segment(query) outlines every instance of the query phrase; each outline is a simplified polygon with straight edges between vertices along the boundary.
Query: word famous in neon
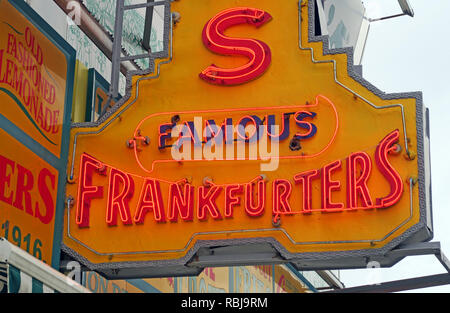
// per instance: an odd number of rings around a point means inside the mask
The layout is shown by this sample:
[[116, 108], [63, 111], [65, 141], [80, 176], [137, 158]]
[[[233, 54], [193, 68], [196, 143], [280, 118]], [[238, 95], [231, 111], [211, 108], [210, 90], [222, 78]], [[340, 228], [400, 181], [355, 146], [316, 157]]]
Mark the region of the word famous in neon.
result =
[[[186, 142], [191, 143], [195, 146], [200, 146], [214, 142], [215, 145], [226, 144], [231, 144], [237, 141], [248, 143], [257, 142], [261, 139], [261, 136], [267, 136], [272, 141], [278, 142], [289, 138], [292, 130], [292, 124], [297, 125], [293, 136], [299, 140], [303, 140], [311, 138], [317, 133], [317, 126], [311, 122], [317, 114], [313, 112], [302, 110], [295, 112], [290, 112], [282, 113], [280, 117], [281, 121], [281, 126], [276, 123], [276, 114], [271, 114], [260, 117], [256, 115], [247, 115], [243, 116], [236, 121], [231, 118], [225, 118], [219, 125], [215, 120], [209, 119], [194, 118], [194, 120], [186, 121], [179, 123], [175, 121], [171, 123], [161, 124], [159, 127], [159, 137], [158, 148], [162, 149], [173, 146], [180, 147]], [[176, 137], [176, 141], [172, 145], [167, 142]], [[291, 120], [292, 115], [294, 120], [293, 124]]]

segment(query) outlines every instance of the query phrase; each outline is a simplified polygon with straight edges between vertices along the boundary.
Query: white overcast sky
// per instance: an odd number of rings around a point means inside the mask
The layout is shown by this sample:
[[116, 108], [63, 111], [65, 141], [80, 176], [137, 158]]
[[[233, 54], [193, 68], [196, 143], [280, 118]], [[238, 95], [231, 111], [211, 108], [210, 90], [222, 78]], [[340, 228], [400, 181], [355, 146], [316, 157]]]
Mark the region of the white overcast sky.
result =
[[[450, 192], [448, 182], [450, 175], [450, 146], [448, 138], [450, 134], [450, 36], [450, 0], [409, 0], [415, 14], [413, 18], [406, 16], [371, 23], [362, 63], [364, 78], [383, 91], [388, 93], [397, 92], [422, 91], [425, 106], [430, 109], [432, 186], [434, 237], [432, 241], [439, 241], [446, 256], [450, 258]], [[434, 256], [412, 256], [406, 258], [391, 268], [376, 270], [349, 270], [341, 271], [341, 279], [347, 287], [365, 285], [372, 281], [381, 282], [445, 273], [445, 269]], [[397, 0], [363, 0], [370, 18], [374, 18], [401, 13], [400, 7]], [[413, 292], [450, 292], [450, 285], [444, 286], [413, 290]]]

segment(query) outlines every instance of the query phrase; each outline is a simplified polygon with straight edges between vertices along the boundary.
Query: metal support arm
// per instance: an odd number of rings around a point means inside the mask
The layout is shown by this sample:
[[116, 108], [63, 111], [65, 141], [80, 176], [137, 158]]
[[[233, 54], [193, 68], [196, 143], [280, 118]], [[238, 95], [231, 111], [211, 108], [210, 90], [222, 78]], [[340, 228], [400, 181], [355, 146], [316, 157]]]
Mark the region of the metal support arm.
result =
[[407, 256], [422, 255], [434, 255], [444, 267], [447, 273], [419, 277], [385, 282], [372, 285], [366, 285], [326, 291], [325, 293], [377, 293], [396, 292], [424, 288], [433, 287], [450, 284], [450, 263], [449, 261], [441, 249], [440, 242], [425, 242], [402, 246], [389, 252], [387, 256], [394, 258], [403, 258]]

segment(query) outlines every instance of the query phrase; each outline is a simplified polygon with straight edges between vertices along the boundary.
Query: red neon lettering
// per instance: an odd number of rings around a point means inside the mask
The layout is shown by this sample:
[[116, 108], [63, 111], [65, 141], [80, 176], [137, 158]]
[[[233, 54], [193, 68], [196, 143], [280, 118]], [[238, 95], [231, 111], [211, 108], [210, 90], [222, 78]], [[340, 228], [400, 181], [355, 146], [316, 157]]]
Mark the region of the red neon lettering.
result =
[[178, 184], [174, 183], [175, 184], [170, 184], [169, 191], [169, 198], [168, 202], [169, 218], [170, 221], [176, 222], [178, 214], [179, 214], [182, 220], [188, 221], [193, 220], [194, 196], [195, 188], [189, 184], [184, 184], [184, 192], [182, 192]]
[[93, 172], [101, 168], [101, 164], [96, 160], [85, 154], [82, 154], [80, 164], [80, 181], [78, 190], [78, 194], [76, 216], [76, 224], [80, 227], [89, 227], [89, 215], [90, 203], [92, 199], [97, 198], [103, 198], [103, 186], [93, 186], [92, 184]]
[[257, 200], [257, 204], [254, 206], [253, 183], [249, 183], [245, 185], [245, 210], [248, 215], [254, 217], [259, 216], [263, 214], [265, 208], [266, 196], [266, 185], [264, 180], [261, 180], [256, 183], [257, 185], [257, 194], [256, 196]]
[[225, 186], [225, 214], [224, 212], [225, 217], [232, 217], [233, 213], [233, 207], [236, 206], [240, 205], [240, 197], [237, 197], [236, 194], [239, 194], [244, 192], [244, 186], [239, 184], [235, 184], [237, 185], [229, 185]]
[[254, 26], [259, 27], [271, 20], [272, 16], [265, 11], [253, 8], [240, 7], [225, 10], [219, 13], [215, 16], [205, 25], [202, 35], [203, 43], [207, 48], [216, 53], [226, 55], [241, 55], [245, 56], [250, 60], [246, 65], [231, 69], [225, 69], [212, 65], [208, 67], [199, 74], [199, 77], [209, 83], [219, 85], [236, 85], [246, 83], [261, 76], [267, 69], [271, 62], [271, 52], [269, 46], [261, 41], [253, 39], [249, 39], [229, 38], [224, 35], [224, 31], [228, 28], [232, 26], [246, 23]]
[[301, 183], [302, 185], [303, 203], [303, 208], [302, 212], [305, 213], [310, 213], [312, 210], [312, 189], [311, 187], [312, 183], [312, 179], [317, 178], [321, 175], [320, 174], [319, 170], [311, 170], [313, 171], [309, 171], [298, 174], [294, 176], [294, 181], [297, 183]]
[[400, 198], [403, 192], [403, 185], [401, 177], [388, 161], [388, 154], [395, 149], [394, 144], [398, 142], [400, 134], [398, 130], [395, 130], [385, 137], [379, 144], [376, 149], [375, 158], [377, 166], [382, 174], [386, 178], [390, 185], [390, 194], [383, 198], [377, 198], [376, 203], [377, 207], [381, 207], [385, 208], [394, 205]]
[[143, 224], [147, 212], [153, 211], [155, 220], [158, 222], [165, 222], [165, 215], [163, 202], [162, 195], [159, 182], [157, 180], [149, 179], [145, 179], [140, 196], [136, 212], [134, 218], [134, 222], [137, 224]]
[[55, 188], [56, 177], [46, 167], [40, 171], [38, 178], [38, 189], [41, 197], [44, 203], [46, 211], [45, 215], [42, 215], [38, 203], [36, 203], [35, 216], [44, 224], [50, 223], [53, 219], [55, 209], [55, 205], [52, 196], [49, 186], [47, 184], [47, 177], [50, 181], [50, 186], [53, 191]]
[[338, 211], [343, 209], [344, 205], [343, 203], [331, 203], [331, 191], [339, 191], [341, 185], [340, 181], [331, 181], [331, 173], [341, 168], [342, 162], [339, 160], [326, 165], [322, 168], [321, 173], [322, 174], [321, 179], [322, 204], [323, 211]]
[[132, 224], [132, 220], [129, 207], [129, 202], [134, 193], [134, 182], [131, 176], [117, 169], [112, 168], [110, 173], [109, 182], [108, 196], [107, 200], [106, 219], [106, 223], [110, 226], [117, 226], [117, 216], [119, 212], [123, 224], [128, 225]]
[[[364, 152], [360, 152], [356, 153], [352, 153], [347, 159], [347, 204], [348, 208], [353, 209], [358, 208], [358, 195], [361, 200], [361, 207], [372, 207], [373, 205], [368, 188], [367, 182], [371, 173], [372, 165], [371, 160], [368, 154]], [[358, 170], [357, 165], [359, 165], [360, 177], [356, 178]]]
[[292, 184], [287, 180], [282, 179], [278, 179], [273, 181], [273, 213], [275, 214], [292, 212], [292, 210], [288, 200], [291, 194], [292, 190]]
[[[215, 202], [222, 189], [223, 188], [216, 186], [209, 187], [201, 186], [198, 189], [198, 199], [197, 216], [199, 220], [206, 220], [206, 210], [208, 210], [211, 215], [214, 219], [223, 219]], [[205, 191], [207, 192], [205, 196]]]

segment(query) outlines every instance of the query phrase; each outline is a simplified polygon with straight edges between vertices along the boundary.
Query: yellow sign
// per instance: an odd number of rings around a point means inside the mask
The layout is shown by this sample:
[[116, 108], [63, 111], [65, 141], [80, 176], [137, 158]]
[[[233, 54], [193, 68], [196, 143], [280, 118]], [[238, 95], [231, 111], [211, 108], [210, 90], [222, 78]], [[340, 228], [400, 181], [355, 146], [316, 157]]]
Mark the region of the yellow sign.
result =
[[314, 37], [314, 1], [285, 1], [282, 5], [271, 0], [207, 1], [173, 2], [171, 10], [181, 13], [181, 21], [173, 28], [172, 55], [155, 63], [161, 74], [134, 78], [130, 97], [102, 125], [73, 129], [71, 137], [73, 158], [69, 162], [70, 183], [66, 194], [73, 197], [73, 205], [65, 220], [64, 243], [66, 250], [87, 259], [90, 266], [100, 269], [109, 262], [119, 267], [127, 262], [140, 261], [151, 266], [170, 259], [184, 265], [199, 248], [217, 245], [234, 246], [255, 243], [269, 243], [287, 259], [316, 258], [340, 256], [382, 255], [407, 238], [426, 229], [429, 204], [425, 194], [428, 174], [425, 168], [426, 148], [422, 105], [417, 95], [386, 96], [354, 73], [351, 66], [351, 53], [330, 53], [320, 38]]
[[54, 239], [55, 212], [59, 174], [53, 167], [32, 153], [18, 141], [0, 129], [0, 139], [2, 146], [0, 154], [0, 222], [1, 226], [0, 235], [42, 261], [51, 265]]
[[38, 258], [59, 269], [61, 240], [62, 217], [64, 206], [65, 173], [67, 166], [68, 142], [75, 60], [75, 50], [35, 12], [24, 1], [11, 1], [1, 0], [0, 5], [0, 131], [1, 138], [0, 165], [0, 204], [2, 231], [1, 235]]
[[60, 158], [66, 94], [66, 80], [68, 76], [66, 55], [41, 31], [8, 1], [0, 1], [0, 96], [2, 100], [1, 113], [14, 124], [21, 127], [28, 135], [56, 156]]

